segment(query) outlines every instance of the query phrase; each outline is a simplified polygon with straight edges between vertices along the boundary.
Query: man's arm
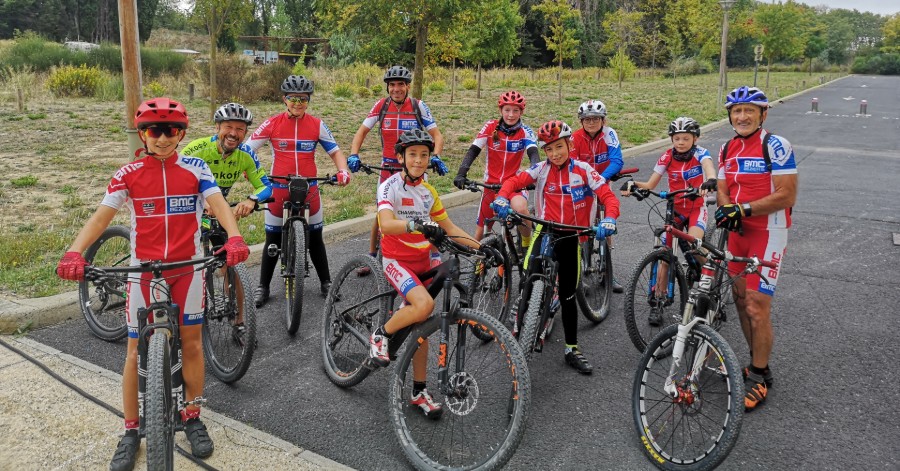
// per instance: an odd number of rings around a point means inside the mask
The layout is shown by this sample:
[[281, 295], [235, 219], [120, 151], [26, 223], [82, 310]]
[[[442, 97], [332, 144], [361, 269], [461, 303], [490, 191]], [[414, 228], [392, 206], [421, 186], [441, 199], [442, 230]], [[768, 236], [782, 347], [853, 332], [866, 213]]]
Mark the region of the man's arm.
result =
[[444, 141], [441, 133], [438, 127], [435, 127], [427, 131], [431, 135], [435, 142], [435, 145], [433, 155], [441, 155], [442, 153]]
[[366, 125], [361, 125], [358, 129], [353, 138], [350, 149], [350, 154], [354, 155], [359, 153], [362, 145], [370, 130], [371, 129], [365, 126]]
[[751, 212], [752, 216], [771, 214], [791, 207], [795, 204], [796, 200], [798, 181], [798, 176], [795, 172], [794, 174], [778, 175], [773, 175], [772, 178], [774, 189], [773, 193], [758, 200], [750, 202]]

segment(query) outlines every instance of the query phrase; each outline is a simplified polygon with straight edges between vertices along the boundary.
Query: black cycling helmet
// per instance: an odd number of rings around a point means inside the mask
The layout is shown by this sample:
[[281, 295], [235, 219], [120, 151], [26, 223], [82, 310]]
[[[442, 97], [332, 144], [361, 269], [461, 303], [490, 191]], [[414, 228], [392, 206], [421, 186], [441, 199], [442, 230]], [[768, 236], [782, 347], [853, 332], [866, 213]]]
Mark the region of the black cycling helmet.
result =
[[396, 65], [389, 68], [385, 73], [383, 79], [385, 83], [397, 80], [401, 80], [409, 84], [411, 83], [413, 78], [410, 70], [402, 66]]
[[399, 137], [397, 142], [395, 145], [395, 151], [400, 154], [403, 154], [406, 149], [415, 145], [424, 145], [429, 148], [429, 152], [433, 152], [435, 143], [431, 135], [423, 130], [417, 128], [404, 131]]
[[671, 136], [678, 133], [689, 133], [699, 137], [700, 135], [700, 126], [698, 122], [689, 117], [678, 117], [669, 124], [668, 131], [668, 135]]
[[303, 76], [293, 75], [289, 75], [283, 82], [281, 86], [281, 91], [284, 93], [305, 93], [311, 95], [313, 94], [314, 88], [313, 82]]
[[216, 123], [220, 123], [224, 121], [239, 121], [244, 122], [249, 127], [252, 123], [253, 117], [251, 112], [243, 106], [237, 103], [227, 103], [219, 107], [214, 114], [214, 120]]

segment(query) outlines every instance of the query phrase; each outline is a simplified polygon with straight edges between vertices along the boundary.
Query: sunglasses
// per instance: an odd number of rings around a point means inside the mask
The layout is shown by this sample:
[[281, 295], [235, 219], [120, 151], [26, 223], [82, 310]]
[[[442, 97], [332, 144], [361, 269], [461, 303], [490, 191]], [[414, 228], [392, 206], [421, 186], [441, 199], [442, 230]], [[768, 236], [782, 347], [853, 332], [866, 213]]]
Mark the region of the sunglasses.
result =
[[184, 129], [183, 127], [167, 125], [154, 125], [146, 128], [145, 127], [145, 131], [148, 136], [152, 138], [160, 138], [163, 134], [171, 138], [177, 136], [180, 131]]
[[597, 123], [601, 122], [603, 118], [599, 117], [587, 117], [582, 119], [583, 122], [592, 123]]
[[310, 97], [304, 96], [285, 96], [284, 99], [289, 102], [292, 103], [307, 103], [310, 101]]

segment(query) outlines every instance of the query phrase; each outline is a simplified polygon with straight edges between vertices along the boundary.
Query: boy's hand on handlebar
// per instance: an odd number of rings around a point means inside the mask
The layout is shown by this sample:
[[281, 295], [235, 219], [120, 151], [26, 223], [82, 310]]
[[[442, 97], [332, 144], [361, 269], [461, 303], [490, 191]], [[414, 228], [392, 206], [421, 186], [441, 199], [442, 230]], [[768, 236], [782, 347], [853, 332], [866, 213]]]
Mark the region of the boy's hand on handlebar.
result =
[[509, 199], [502, 197], [497, 197], [490, 205], [490, 206], [500, 218], [505, 219], [509, 217], [510, 212], [510, 208]]
[[63, 279], [73, 281], [82, 281], [84, 278], [84, 267], [89, 265], [79, 252], [70, 251], [65, 253], [59, 262], [56, 271], [57, 275]]
[[603, 218], [598, 224], [595, 229], [596, 233], [595, 237], [599, 240], [604, 239], [616, 233], [616, 219], [612, 218]]
[[361, 167], [361, 161], [358, 154], [353, 154], [348, 157], [347, 162], [349, 170], [353, 173], [355, 173], [359, 171]]
[[704, 182], [700, 185], [701, 193], [705, 195], [705, 192], [717, 191], [717, 179], [713, 178], [709, 178]]
[[454, 179], [453, 183], [455, 187], [461, 190], [465, 189], [466, 181], [467, 179], [465, 174], [457, 174], [455, 178]]
[[635, 187], [635, 183], [633, 179], [628, 179], [630, 180], [625, 181], [620, 188], [621, 196], [627, 197], [631, 195]]
[[[341, 170], [335, 175], [336, 181], [339, 186], [345, 186], [349, 184], [351, 179], [350, 171], [345, 170]], [[348, 164], [349, 166], [349, 161]]]
[[249, 256], [249, 248], [246, 244], [242, 236], [233, 236], [228, 239], [221, 249], [214, 253], [217, 255], [224, 251], [226, 254], [226, 264], [229, 266], [234, 266], [247, 260]]
[[434, 240], [440, 240], [446, 235], [445, 231], [436, 222], [430, 221], [422, 222], [418, 220], [408, 222], [407, 231], [412, 233], [413, 231], [422, 233], [427, 239]]

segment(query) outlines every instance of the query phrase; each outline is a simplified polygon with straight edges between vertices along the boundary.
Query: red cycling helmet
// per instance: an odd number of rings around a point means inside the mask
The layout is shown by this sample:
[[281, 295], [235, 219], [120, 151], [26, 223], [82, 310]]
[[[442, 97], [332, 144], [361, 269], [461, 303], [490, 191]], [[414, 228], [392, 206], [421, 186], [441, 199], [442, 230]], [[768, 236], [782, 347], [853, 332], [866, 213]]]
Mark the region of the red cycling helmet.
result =
[[570, 126], [564, 122], [559, 120], [555, 120], [544, 123], [539, 129], [538, 134], [539, 141], [538, 146], [542, 148], [547, 145], [560, 139], [568, 138], [572, 136], [572, 130]]
[[188, 127], [189, 121], [185, 108], [181, 103], [171, 99], [162, 97], [147, 100], [140, 104], [135, 114], [134, 123], [137, 129], [144, 129], [153, 124], [167, 124], [185, 129]]
[[519, 107], [524, 112], [526, 105], [526, 101], [524, 97], [519, 92], [515, 91], [507, 91], [500, 95], [498, 102], [498, 107], [501, 108], [506, 105], [511, 105]]

